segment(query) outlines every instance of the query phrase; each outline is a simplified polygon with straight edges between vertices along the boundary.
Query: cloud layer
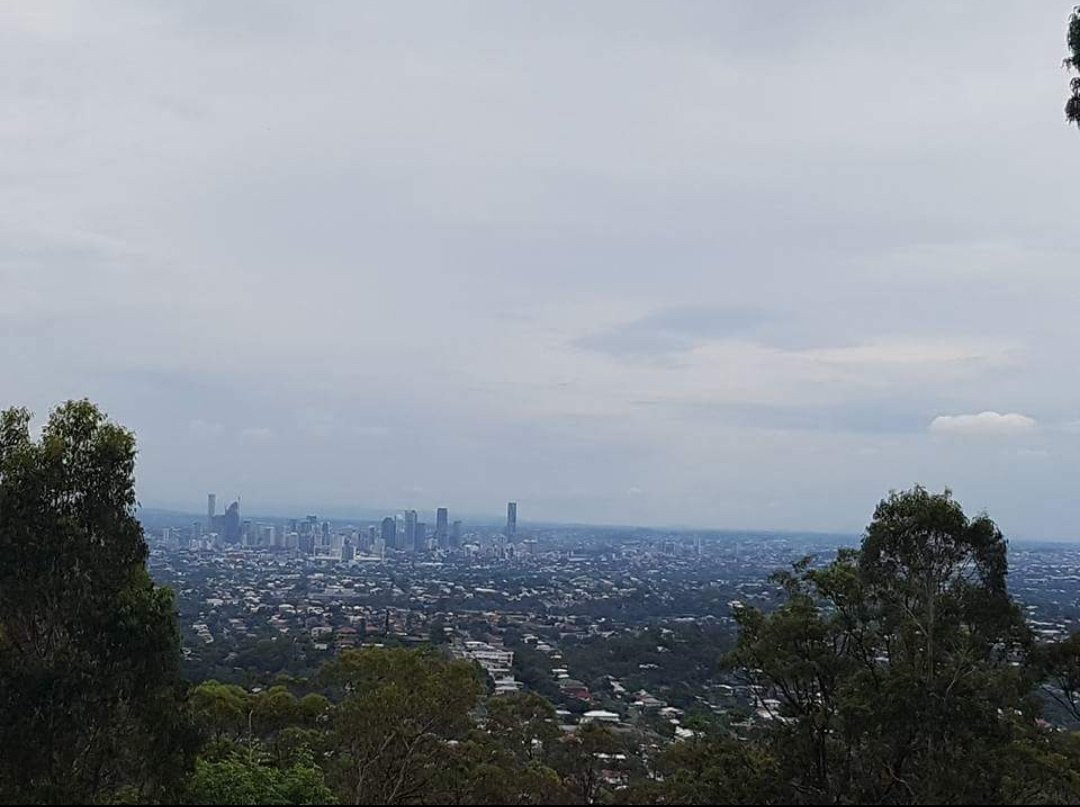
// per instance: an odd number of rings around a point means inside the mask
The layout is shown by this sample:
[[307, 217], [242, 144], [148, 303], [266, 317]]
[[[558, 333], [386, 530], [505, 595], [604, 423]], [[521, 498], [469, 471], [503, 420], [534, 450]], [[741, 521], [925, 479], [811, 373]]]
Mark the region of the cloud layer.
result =
[[930, 431], [936, 434], [996, 437], [1011, 437], [1029, 435], [1037, 429], [1037, 423], [1033, 418], [1017, 413], [1000, 414], [992, 411], [985, 411], [977, 414], [941, 415], [934, 418], [930, 425]]
[[[403, 6], [328, 1], [313, 7], [264, 2], [80, 5], [9, 2], [0, 26], [0, 368], [5, 400], [43, 411], [68, 396], [91, 396], [140, 435], [139, 493], [143, 503], [200, 509], [207, 490], [242, 496], [248, 511], [312, 513], [407, 507], [496, 515], [515, 498], [524, 519], [857, 530], [882, 492], [914, 483], [952, 487], [967, 506], [988, 509], [1008, 530], [1069, 538], [1080, 509], [1070, 483], [1080, 462], [1080, 433], [1044, 425], [1080, 419], [1080, 381], [1066, 371], [1079, 338], [1077, 134], [1061, 122], [1063, 25], [1072, 3], [1005, 2], [971, 11], [939, 2], [790, 5], [781, 14], [759, 3], [431, 4], [421, 16]], [[941, 440], [942, 432], [1011, 434], [1012, 440]], [[882, 41], [890, 51], [888, 92], [881, 88]]]

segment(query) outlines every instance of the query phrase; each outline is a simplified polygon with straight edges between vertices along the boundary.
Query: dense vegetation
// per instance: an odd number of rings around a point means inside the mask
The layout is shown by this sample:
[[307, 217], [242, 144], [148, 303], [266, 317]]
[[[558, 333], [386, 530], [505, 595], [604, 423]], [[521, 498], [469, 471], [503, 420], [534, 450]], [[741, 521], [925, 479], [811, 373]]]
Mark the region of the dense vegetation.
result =
[[[1067, 43], [1069, 54], [1064, 61], [1065, 67], [1080, 74], [1080, 6], [1077, 6], [1071, 16], [1067, 32]], [[1080, 126], [1080, 75], [1071, 79], [1070, 84], [1071, 93], [1066, 103], [1065, 112], [1067, 120]]]
[[151, 797], [168, 792], [189, 766], [194, 740], [180, 677], [180, 647], [171, 592], [153, 585], [145, 569], [146, 548], [140, 524], [133, 515], [135, 439], [86, 402], [73, 402], [56, 409], [37, 442], [30, 437], [30, 413], [15, 409], [0, 414], [0, 786], [0, 799], [56, 802], [92, 800], [129, 790]]
[[[31, 437], [29, 413], [12, 409], [0, 415], [0, 748], [0, 802], [9, 803], [109, 802], [434, 804], [627, 803], [1070, 803], [1080, 800], [1080, 740], [1039, 719], [1044, 699], [1080, 720], [1080, 635], [1058, 644], [1036, 644], [1006, 588], [1007, 542], [988, 516], [967, 517], [950, 495], [916, 488], [881, 501], [858, 549], [844, 549], [826, 566], [807, 559], [775, 577], [785, 597], [774, 611], [738, 608], [739, 640], [732, 653], [722, 654], [708, 624], [578, 645], [567, 651], [600, 689], [607, 674], [633, 682], [649, 653], [679, 653], [689, 692], [722, 666], [749, 685], [763, 718], [737, 725], [698, 714], [695, 738], [672, 743], [644, 726], [625, 731], [587, 723], [561, 730], [552, 703], [538, 693], [491, 697], [482, 671], [434, 646], [419, 650], [377, 646], [345, 651], [310, 677], [282, 675], [277, 686], [250, 689], [209, 679], [191, 690], [180, 678], [178, 631], [170, 592], [152, 584], [145, 570], [146, 547], [133, 507], [134, 439], [87, 402], [71, 402], [54, 411], [39, 440]], [[519, 661], [527, 681], [528, 654]]]

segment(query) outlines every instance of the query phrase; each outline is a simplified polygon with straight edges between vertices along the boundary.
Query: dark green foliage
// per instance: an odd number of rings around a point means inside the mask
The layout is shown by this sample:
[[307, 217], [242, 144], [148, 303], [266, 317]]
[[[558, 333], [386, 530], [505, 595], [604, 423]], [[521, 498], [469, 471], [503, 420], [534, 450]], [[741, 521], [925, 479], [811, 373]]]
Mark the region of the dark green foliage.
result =
[[134, 437], [111, 422], [88, 401], [66, 403], [53, 412], [39, 441], [30, 437], [30, 413], [16, 409], [0, 413], [0, 781], [0, 801], [102, 801], [122, 792], [147, 797], [165, 792], [186, 765], [185, 750], [191, 737], [182, 714], [183, 685], [179, 677], [179, 641], [171, 592], [153, 585], [144, 567], [147, 551], [140, 525], [134, 515]]
[[433, 780], [432, 789], [438, 803], [451, 804], [568, 804], [569, 796], [557, 771], [537, 760], [523, 761], [491, 735], [481, 732], [473, 732], [466, 740], [447, 747], [438, 772]]
[[636, 743], [604, 726], [594, 723], [587, 723], [578, 726], [576, 731], [553, 746], [551, 758], [552, 767], [559, 773], [574, 803], [591, 804], [605, 799], [614, 793], [610, 782], [628, 778], [640, 768], [637, 758]]
[[201, 684], [192, 691], [190, 701], [192, 711], [199, 727], [208, 735], [214, 739], [230, 738], [235, 739], [247, 733], [253, 708], [252, 699], [244, 689], [235, 685], [224, 684], [211, 680]]
[[[1080, 5], [1073, 12], [1070, 18], [1067, 34], [1067, 44], [1070, 54], [1064, 61], [1065, 65], [1068, 69], [1080, 72]], [[1080, 126], [1080, 77], [1074, 77], [1070, 82], [1071, 95], [1066, 103], [1065, 112], [1067, 120]]]
[[485, 686], [473, 664], [450, 660], [433, 652], [386, 648], [369, 648], [346, 652], [324, 669], [323, 677], [343, 698], [332, 713], [332, 776], [344, 801], [357, 804], [408, 804], [431, 796], [449, 741], [463, 739], [471, 728], [470, 713], [478, 705]]
[[269, 763], [268, 758], [251, 749], [235, 751], [219, 761], [199, 760], [188, 783], [185, 803], [215, 805], [309, 805], [334, 803], [334, 794], [325, 784], [322, 770], [307, 756], [286, 767], [279, 767]]
[[494, 698], [488, 701], [485, 729], [499, 744], [524, 763], [540, 759], [560, 736], [554, 709], [550, 702], [534, 693], [508, 695]]
[[778, 763], [763, 749], [752, 743], [743, 742], [727, 737], [711, 737], [673, 744], [656, 761], [657, 779], [637, 782], [619, 801], [623, 803], [704, 804], [754, 804], [771, 803], [780, 799], [784, 792]]
[[996, 794], [1003, 804], [1075, 804], [1080, 802], [1080, 736], [1074, 733], [1064, 733], [1048, 730], [1029, 735], [1001, 749], [993, 762], [1000, 784], [1000, 793]]
[[[646, 628], [634, 633], [625, 633], [605, 638], [595, 637], [564, 645], [565, 664], [594, 689], [593, 683], [613, 675], [632, 691], [644, 688], [677, 706], [686, 707], [692, 699], [686, 697], [686, 692], [698, 692], [715, 674], [734, 641], [734, 635], [727, 626], [695, 623], [677, 625], [672, 629]], [[545, 677], [550, 680], [550, 675], [545, 669]]]
[[1035, 714], [1028, 696], [1033, 682], [1022, 664], [1031, 643], [1018, 611], [1007, 595], [1005, 539], [985, 515], [969, 520], [948, 492], [934, 495], [919, 487], [887, 498], [878, 506], [859, 551], [842, 551], [834, 562], [821, 569], [804, 560], [791, 573], [778, 576], [788, 600], [770, 616], [745, 608], [737, 616], [743, 631], [736, 657], [764, 698], [775, 700], [773, 725], [764, 740], [780, 767], [792, 800], [938, 803], [953, 801], [996, 803], [1021, 790], [1022, 783], [999, 760], [1035, 750]]
[[451, 747], [438, 786], [442, 801], [457, 804], [566, 804], [568, 794], [558, 773], [548, 764], [561, 735], [552, 705], [542, 697], [530, 693], [493, 697], [488, 700], [481, 729], [470, 732], [466, 740]]
[[1036, 649], [1033, 660], [1037, 673], [1042, 681], [1042, 688], [1048, 697], [1065, 710], [1074, 721], [1080, 724], [1080, 634], [1074, 634], [1065, 641], [1041, 646]]

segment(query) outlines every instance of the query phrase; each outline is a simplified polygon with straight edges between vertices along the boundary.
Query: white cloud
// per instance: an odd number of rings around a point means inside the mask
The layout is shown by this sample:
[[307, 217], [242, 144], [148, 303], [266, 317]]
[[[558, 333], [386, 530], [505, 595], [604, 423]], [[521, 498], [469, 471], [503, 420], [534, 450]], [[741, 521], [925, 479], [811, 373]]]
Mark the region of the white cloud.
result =
[[1036, 430], [1038, 424], [1033, 418], [1017, 413], [1002, 414], [992, 411], [985, 411], [977, 414], [941, 415], [934, 418], [930, 425], [930, 432], [935, 434], [971, 436], [1012, 436], [1028, 434]]

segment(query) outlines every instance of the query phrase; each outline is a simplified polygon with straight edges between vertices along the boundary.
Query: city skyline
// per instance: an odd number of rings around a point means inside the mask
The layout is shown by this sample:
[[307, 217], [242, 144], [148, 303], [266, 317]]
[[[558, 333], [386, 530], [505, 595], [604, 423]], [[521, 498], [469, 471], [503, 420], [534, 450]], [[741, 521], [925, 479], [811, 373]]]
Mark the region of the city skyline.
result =
[[[380, 523], [386, 518], [393, 519], [398, 533], [409, 542], [417, 529], [426, 527], [426, 523], [418, 520], [425, 511], [434, 514], [434, 535], [438, 536], [441, 528], [445, 533], [444, 537], [451, 540], [464, 522], [459, 518], [451, 519], [449, 514], [456, 511], [446, 505], [427, 508], [405, 507], [378, 507], [357, 505], [353, 510], [340, 510], [314, 507], [319, 513], [336, 522], [352, 520], [369, 520]], [[284, 521], [299, 520], [297, 513], [304, 511], [308, 521], [318, 520], [321, 516], [309, 514], [313, 507], [299, 507], [295, 512], [282, 511], [276, 512], [263, 511], [247, 514], [252, 519], [272, 519]], [[210, 527], [225, 514], [216, 514], [217, 492], [207, 492], [206, 497], [207, 502], [205, 526]], [[184, 507], [174, 508], [149, 506], [140, 502], [138, 506], [140, 510], [186, 516], [192, 516], [195, 511]], [[487, 526], [499, 523], [499, 519], [488, 514], [478, 513], [466, 513], [465, 517], [473, 522]], [[506, 503], [507, 513], [514, 512], [513, 528], [508, 518], [503, 521], [504, 531], [510, 538], [516, 530], [517, 501]], [[229, 497], [226, 513], [234, 508], [239, 512], [241, 496]]]

